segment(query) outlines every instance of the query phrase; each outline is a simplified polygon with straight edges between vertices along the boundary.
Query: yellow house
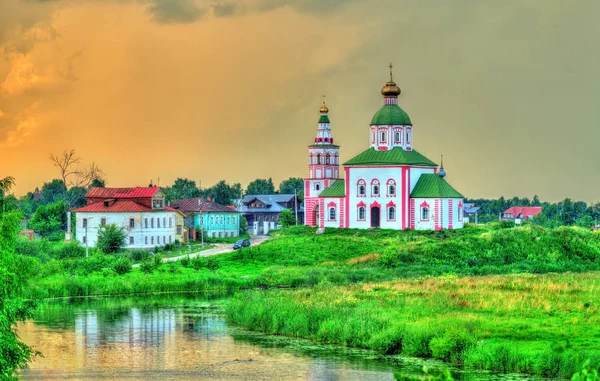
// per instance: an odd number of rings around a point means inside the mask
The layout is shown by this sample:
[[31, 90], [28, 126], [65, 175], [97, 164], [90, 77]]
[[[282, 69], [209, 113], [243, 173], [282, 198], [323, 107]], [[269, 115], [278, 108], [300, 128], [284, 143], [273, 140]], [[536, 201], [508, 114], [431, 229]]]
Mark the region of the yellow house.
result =
[[175, 220], [176, 231], [175, 232], [175, 239], [182, 243], [188, 243], [188, 228], [186, 227], [185, 226], [184, 222], [185, 218], [185, 214], [177, 209]]

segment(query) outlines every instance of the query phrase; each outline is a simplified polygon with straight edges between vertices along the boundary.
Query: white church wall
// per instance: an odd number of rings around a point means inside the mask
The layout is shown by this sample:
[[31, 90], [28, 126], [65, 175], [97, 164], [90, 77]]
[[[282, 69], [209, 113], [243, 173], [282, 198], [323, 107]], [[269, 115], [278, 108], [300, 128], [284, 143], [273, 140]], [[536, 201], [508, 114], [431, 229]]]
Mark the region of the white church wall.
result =
[[410, 193], [413, 190], [420, 177], [421, 174], [430, 174], [435, 173], [434, 169], [433, 168], [429, 168], [411, 167], [410, 170]]
[[[324, 201], [325, 209], [324, 216], [324, 227], [332, 227], [339, 228], [340, 226], [341, 198], [325, 198]], [[331, 219], [331, 208], [335, 209], [334, 210], [334, 217], [335, 218]]]
[[[415, 230], [435, 230], [435, 213], [434, 209], [435, 205], [435, 198], [415, 198], [415, 212], [413, 217], [414, 221]], [[429, 208], [428, 219], [422, 219], [422, 208], [425, 207]]]

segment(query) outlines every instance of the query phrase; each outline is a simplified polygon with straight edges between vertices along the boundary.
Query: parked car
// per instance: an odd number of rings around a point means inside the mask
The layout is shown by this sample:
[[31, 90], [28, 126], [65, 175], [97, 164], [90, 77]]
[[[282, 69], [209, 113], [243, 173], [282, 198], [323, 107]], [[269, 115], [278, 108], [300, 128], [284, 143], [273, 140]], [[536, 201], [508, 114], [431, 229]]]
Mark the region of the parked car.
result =
[[233, 249], [237, 250], [238, 249], [245, 247], [249, 247], [250, 245], [250, 241], [247, 239], [241, 239], [243, 240], [239, 240], [233, 245]]

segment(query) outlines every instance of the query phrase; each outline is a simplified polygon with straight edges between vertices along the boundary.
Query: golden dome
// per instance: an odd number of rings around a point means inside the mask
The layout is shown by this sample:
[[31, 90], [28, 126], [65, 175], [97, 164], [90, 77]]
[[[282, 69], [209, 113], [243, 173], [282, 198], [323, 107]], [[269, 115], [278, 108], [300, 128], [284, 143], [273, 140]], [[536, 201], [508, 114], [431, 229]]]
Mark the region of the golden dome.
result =
[[323, 103], [320, 109], [320, 113], [325, 114], [326, 112], [327, 114], [329, 110], [325, 103], [325, 101], [323, 101]]
[[393, 66], [390, 62], [389, 69], [390, 67], [390, 77], [388, 81], [385, 85], [381, 90], [382, 95], [387, 96], [396, 96], [400, 95], [401, 91], [401, 90], [393, 80], [393, 76], [392, 71]]

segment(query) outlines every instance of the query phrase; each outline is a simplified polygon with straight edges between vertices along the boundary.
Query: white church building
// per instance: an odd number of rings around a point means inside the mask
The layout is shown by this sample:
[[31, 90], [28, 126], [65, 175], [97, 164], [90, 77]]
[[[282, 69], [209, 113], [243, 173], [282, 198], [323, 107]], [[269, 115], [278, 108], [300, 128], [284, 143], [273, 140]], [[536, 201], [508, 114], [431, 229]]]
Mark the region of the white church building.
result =
[[334, 144], [326, 103], [321, 106], [317, 134], [313, 144], [309, 146], [309, 176], [305, 180], [305, 224], [310, 226], [346, 228], [379, 228], [428, 230], [457, 229], [463, 227], [463, 196], [446, 182], [443, 163], [438, 170], [438, 165], [415, 150], [413, 139], [413, 126], [408, 114], [397, 104], [401, 90], [393, 80], [390, 64], [390, 78], [382, 89], [383, 105], [374, 115], [368, 128], [369, 148], [343, 164], [344, 180], [340, 173], [339, 146]]

